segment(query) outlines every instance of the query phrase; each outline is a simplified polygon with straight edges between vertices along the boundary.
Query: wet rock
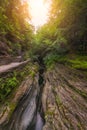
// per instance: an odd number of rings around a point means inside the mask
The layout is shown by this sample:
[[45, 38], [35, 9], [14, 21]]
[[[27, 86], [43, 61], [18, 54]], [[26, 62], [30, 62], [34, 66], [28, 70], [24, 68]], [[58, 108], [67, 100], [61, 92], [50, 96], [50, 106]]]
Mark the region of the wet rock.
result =
[[[29, 76], [25, 79], [17, 90], [15, 94], [13, 100], [12, 98], [11, 104], [16, 104], [16, 106], [17, 106], [12, 114], [11, 118], [9, 120], [9, 116], [11, 109], [10, 111], [10, 107], [8, 112], [7, 113], [7, 108], [3, 114], [3, 109], [0, 114], [1, 114], [0, 123], [0, 130], [25, 130], [29, 127], [33, 127], [31, 126], [34, 125], [36, 118], [36, 116], [37, 98], [39, 92], [38, 81], [38, 75], [37, 75], [33, 78]], [[4, 105], [2, 109], [4, 108], [5, 110], [5, 106]], [[1, 111], [1, 107], [0, 109]], [[8, 114], [5, 114], [6, 113]]]
[[35, 130], [42, 130], [44, 124], [43, 121], [42, 116], [41, 118], [39, 111], [37, 114], [36, 123]]
[[31, 85], [30, 87], [29, 85], [29, 89], [28, 89], [20, 100], [13, 114], [12, 113], [12, 117], [11, 117], [9, 122], [4, 128], [3, 126], [3, 130], [7, 130], [7, 128], [10, 130], [27, 130], [30, 125], [32, 127], [33, 118], [35, 117], [36, 109], [36, 102], [38, 91], [38, 87], [37, 80], [34, 80], [32, 84]]

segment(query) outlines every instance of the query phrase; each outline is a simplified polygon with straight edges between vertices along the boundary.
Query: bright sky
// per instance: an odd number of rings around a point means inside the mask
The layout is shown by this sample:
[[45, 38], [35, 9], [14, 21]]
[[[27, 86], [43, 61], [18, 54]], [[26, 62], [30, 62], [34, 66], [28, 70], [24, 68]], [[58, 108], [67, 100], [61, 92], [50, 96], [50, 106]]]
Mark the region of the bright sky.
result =
[[48, 16], [49, 2], [44, 2], [44, 0], [29, 0], [30, 7], [29, 11], [30, 10], [32, 18], [32, 24], [36, 27], [43, 25], [45, 23], [46, 23]]

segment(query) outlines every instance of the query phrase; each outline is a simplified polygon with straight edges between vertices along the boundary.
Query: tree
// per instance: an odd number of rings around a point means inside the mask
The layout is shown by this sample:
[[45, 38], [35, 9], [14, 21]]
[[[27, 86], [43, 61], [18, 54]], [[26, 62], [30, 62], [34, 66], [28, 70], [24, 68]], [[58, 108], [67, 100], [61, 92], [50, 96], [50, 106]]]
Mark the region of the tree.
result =
[[0, 34], [1, 38], [0, 36], [0, 41], [5, 42], [9, 47], [9, 53], [10, 51], [13, 55], [14, 54], [18, 55], [19, 53], [19, 52], [23, 51], [24, 54], [24, 51], [28, 50], [30, 46], [33, 33], [33, 28], [29, 23], [30, 17], [29, 10], [29, 6], [27, 0], [26, 1], [16, 0], [9, 0], [11, 1], [7, 0], [0, 0], [1, 4], [0, 2]]
[[62, 0], [64, 1], [58, 0], [52, 0], [52, 2], [50, 14], [50, 21], [52, 21], [52, 25], [53, 23], [56, 27], [56, 32], [60, 31], [61, 29], [61, 33], [65, 38], [70, 46], [71, 46], [72, 49], [72, 46], [75, 51], [80, 50], [82, 52], [86, 53], [87, 51], [87, 38], [86, 40], [87, 30], [87, 2], [86, 0], [82, 1], [84, 0]]

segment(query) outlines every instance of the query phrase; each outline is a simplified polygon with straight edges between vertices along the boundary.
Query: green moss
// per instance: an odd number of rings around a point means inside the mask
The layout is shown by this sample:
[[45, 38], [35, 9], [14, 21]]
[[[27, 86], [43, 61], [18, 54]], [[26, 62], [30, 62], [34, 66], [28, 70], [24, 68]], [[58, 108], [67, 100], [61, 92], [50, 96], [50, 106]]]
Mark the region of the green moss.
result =
[[58, 63], [70, 66], [73, 68], [83, 70], [87, 70], [87, 56], [73, 55], [61, 55], [50, 53], [52, 54], [47, 55], [44, 59], [44, 62], [47, 67], [48, 68], [52, 68], [50, 69], [54, 68], [56, 62], [57, 63]]
[[32, 70], [30, 71], [30, 75], [33, 79], [34, 78], [36, 73], [34, 73], [36, 72]]
[[83, 61], [78, 59], [73, 59], [75, 60], [69, 60], [69, 63], [73, 68], [83, 70], [87, 70], [87, 61]]
[[9, 119], [15, 109], [16, 107], [16, 103], [10, 103], [9, 106], [10, 110], [9, 117]]
[[77, 126], [79, 130], [83, 130], [83, 129], [80, 122], [78, 122]]
[[13, 77], [9, 77], [5, 79], [1, 78], [3, 79], [0, 79], [0, 84], [1, 82], [0, 87], [0, 101], [5, 101], [5, 99], [11, 92], [19, 83], [20, 82], [16, 79], [18, 78], [13, 75]]
[[73, 55], [69, 56], [67, 56], [66, 60], [66, 64], [72, 67], [73, 68], [81, 70], [87, 70], [87, 56]]
[[50, 109], [45, 112], [45, 117], [46, 121], [50, 121], [48, 122], [52, 121], [52, 119], [54, 115], [54, 111], [53, 110], [51, 111]]
[[61, 100], [59, 96], [57, 95], [55, 99], [56, 99], [56, 103], [57, 103], [59, 107], [63, 107], [61, 106], [63, 105]]

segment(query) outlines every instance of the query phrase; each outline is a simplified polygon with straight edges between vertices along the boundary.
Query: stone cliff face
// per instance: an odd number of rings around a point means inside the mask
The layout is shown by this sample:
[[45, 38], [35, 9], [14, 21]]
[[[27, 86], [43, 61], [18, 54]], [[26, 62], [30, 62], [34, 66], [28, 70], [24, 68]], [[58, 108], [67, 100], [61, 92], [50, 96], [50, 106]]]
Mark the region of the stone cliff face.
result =
[[43, 129], [44, 130], [87, 130], [87, 81], [84, 77], [79, 71], [73, 70], [62, 65], [58, 65], [52, 72], [52, 70], [46, 73], [45, 77], [46, 81], [46, 83], [44, 87], [42, 99], [42, 102], [45, 114], [46, 123]]

